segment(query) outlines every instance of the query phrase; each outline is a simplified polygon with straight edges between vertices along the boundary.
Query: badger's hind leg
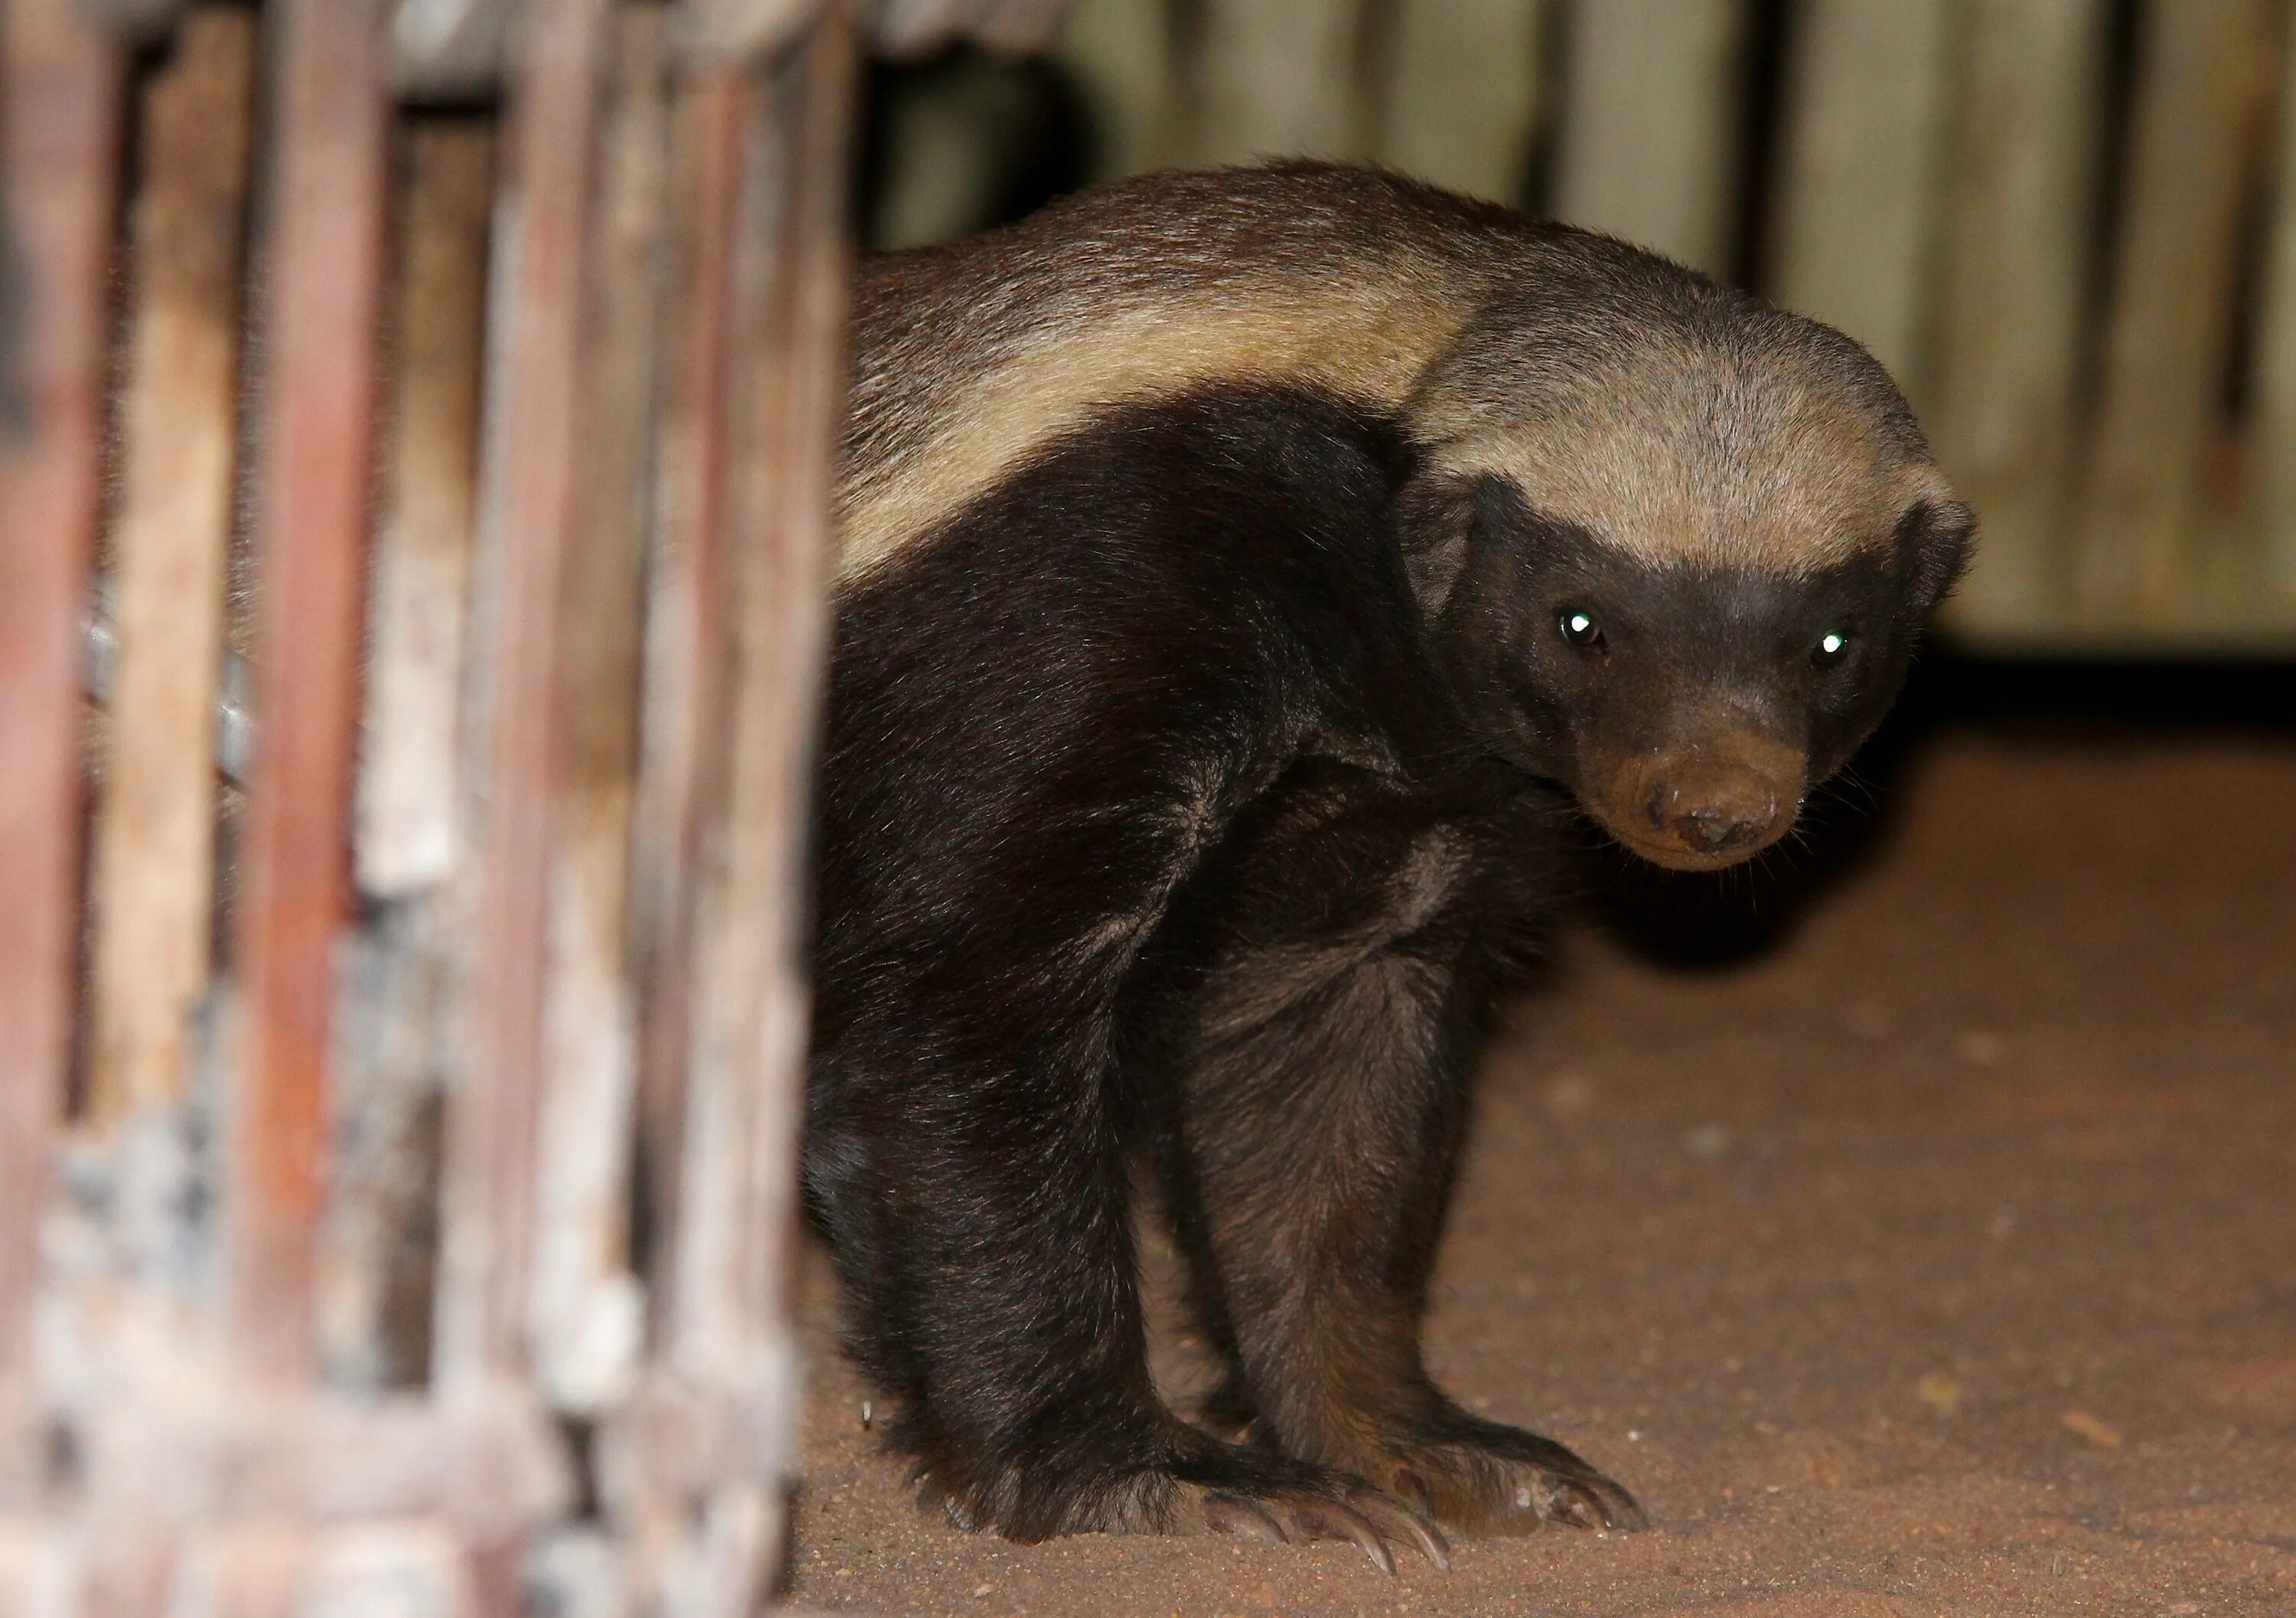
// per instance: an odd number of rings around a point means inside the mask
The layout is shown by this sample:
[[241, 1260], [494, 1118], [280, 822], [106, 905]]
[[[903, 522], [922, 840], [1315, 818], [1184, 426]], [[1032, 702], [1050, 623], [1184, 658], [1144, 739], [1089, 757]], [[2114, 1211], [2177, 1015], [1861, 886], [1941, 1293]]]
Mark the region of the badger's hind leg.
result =
[[1613, 1530], [1643, 1524], [1632, 1496], [1561, 1444], [1464, 1412], [1427, 1376], [1419, 1345], [1428, 1286], [1465, 1122], [1474, 985], [1463, 977], [1488, 940], [1480, 918], [1493, 884], [1490, 850], [1536, 827], [1509, 825], [1505, 805], [1439, 815], [1369, 776], [1340, 766], [1306, 766], [1250, 816], [1177, 922], [1162, 954], [1185, 989], [1165, 998], [1185, 1006], [1149, 1040], [1166, 1079], [1168, 1178], [1210, 1335], [1230, 1363], [1210, 1414], [1283, 1454], [1358, 1474], [1447, 1524], [1478, 1532], [1521, 1532], [1550, 1520]]

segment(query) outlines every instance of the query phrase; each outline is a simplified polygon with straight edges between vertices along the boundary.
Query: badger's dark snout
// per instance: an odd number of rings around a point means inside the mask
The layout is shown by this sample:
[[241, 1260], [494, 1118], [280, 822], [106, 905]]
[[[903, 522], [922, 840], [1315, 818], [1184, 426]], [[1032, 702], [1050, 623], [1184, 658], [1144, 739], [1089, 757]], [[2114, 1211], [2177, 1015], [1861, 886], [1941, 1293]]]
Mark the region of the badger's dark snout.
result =
[[1808, 764], [1797, 747], [1746, 728], [1714, 727], [1704, 729], [1695, 740], [1671, 747], [1591, 757], [1576, 784], [1581, 803], [1629, 850], [1660, 865], [1687, 870], [1710, 869], [1745, 858], [1775, 842], [1790, 829], [1798, 811]]
[[1643, 807], [1652, 830], [1693, 852], [1719, 857], [1759, 849], [1775, 839], [1781, 808], [1776, 784], [1760, 773], [1734, 763], [1699, 761], [1667, 774], [1652, 784]]

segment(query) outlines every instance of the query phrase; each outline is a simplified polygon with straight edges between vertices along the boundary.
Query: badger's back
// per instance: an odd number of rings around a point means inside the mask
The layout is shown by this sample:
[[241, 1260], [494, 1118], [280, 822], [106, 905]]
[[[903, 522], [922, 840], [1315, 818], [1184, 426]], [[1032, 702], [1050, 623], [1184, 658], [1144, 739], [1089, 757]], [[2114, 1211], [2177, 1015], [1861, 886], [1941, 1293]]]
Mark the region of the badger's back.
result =
[[876, 256], [864, 263], [855, 294], [852, 384], [840, 483], [840, 579], [861, 585], [1050, 448], [1110, 411], [1240, 385], [1300, 388], [1391, 419], [1460, 472], [1505, 474], [1539, 507], [1661, 557], [1741, 550], [1730, 558], [1796, 568], [1832, 558], [1851, 538], [1830, 523], [1847, 486], [1866, 487], [1875, 511], [1896, 503], [1928, 456], [1893, 385], [1866, 354], [1837, 333], [1616, 241], [1524, 217], [1379, 170], [1299, 161], [1259, 168], [1158, 175], [1062, 201], [1013, 226], [949, 246]]

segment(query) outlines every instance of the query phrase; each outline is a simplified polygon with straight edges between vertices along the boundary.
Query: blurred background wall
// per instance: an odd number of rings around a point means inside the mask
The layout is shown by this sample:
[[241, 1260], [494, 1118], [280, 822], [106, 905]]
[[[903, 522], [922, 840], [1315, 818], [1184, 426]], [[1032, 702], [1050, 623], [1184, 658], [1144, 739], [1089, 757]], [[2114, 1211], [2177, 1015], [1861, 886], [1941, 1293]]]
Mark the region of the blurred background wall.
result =
[[1150, 168], [1299, 153], [1374, 161], [1644, 243], [1841, 326], [1866, 343], [1904, 381], [1947, 464], [1982, 514], [1983, 558], [1948, 617], [1961, 643], [1984, 651], [2121, 656], [2296, 654], [2296, 137], [2284, 0], [1076, 0], [1049, 50], [1004, 57], [972, 47], [880, 70], [874, 86], [865, 195], [867, 234], [877, 246], [923, 245], [1016, 217], [1065, 190]]

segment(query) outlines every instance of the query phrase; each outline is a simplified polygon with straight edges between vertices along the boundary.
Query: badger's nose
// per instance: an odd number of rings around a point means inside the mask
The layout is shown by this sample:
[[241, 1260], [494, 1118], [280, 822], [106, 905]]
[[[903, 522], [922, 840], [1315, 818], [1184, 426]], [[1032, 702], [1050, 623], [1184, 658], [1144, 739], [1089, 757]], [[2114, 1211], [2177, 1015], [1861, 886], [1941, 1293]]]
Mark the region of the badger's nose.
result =
[[1775, 786], [1765, 776], [1742, 766], [1718, 763], [1693, 763], [1654, 782], [1644, 806], [1652, 828], [1699, 854], [1719, 856], [1761, 844], [1770, 840], [1780, 809]]

